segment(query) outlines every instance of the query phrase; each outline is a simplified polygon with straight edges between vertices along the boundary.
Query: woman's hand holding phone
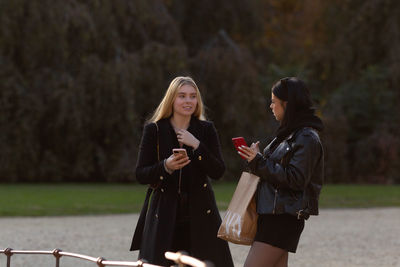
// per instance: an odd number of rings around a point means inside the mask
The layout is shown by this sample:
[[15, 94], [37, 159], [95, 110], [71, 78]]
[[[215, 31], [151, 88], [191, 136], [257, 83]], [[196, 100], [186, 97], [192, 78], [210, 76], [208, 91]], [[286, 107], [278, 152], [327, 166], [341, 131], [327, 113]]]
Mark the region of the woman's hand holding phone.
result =
[[167, 159], [165, 163], [167, 168], [174, 171], [182, 168], [188, 164], [190, 163], [190, 161], [189, 157], [188, 157], [185, 149], [173, 149], [173, 152], [171, 156]]
[[239, 148], [239, 152], [237, 152], [249, 162], [253, 160], [256, 156], [259, 151], [260, 153], [259, 145], [259, 141], [255, 142], [257, 143], [251, 143], [253, 144], [249, 147], [245, 146], [240, 146]]
[[259, 145], [259, 141], [255, 142], [257, 143], [252, 143], [250, 147], [248, 147], [243, 137], [235, 137], [237, 138], [232, 138], [232, 140], [238, 152], [238, 153], [241, 157], [249, 162], [254, 159], [258, 152], [260, 152]]
[[244, 156], [240, 155], [240, 147], [243, 146], [247, 146], [247, 144], [243, 137], [234, 137], [236, 138], [232, 138], [232, 141], [234, 145], [240, 156], [244, 159], [247, 159]]

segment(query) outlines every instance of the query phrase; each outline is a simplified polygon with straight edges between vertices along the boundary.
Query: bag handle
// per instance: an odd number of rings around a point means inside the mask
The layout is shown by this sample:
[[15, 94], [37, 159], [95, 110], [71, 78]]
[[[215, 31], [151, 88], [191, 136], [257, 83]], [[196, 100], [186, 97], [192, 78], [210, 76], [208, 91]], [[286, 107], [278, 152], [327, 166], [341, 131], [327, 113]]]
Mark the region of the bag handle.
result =
[[[146, 218], [149, 207], [149, 204], [153, 191], [157, 189], [159, 186], [161, 182], [157, 182], [159, 183], [150, 184], [146, 193], [145, 199], [140, 214], [134, 234], [130, 250], [132, 251], [135, 250], [140, 249], [142, 243], [142, 239]], [[155, 122], [157, 134], [157, 156], [158, 162], [160, 161], [159, 148], [159, 131], [158, 124]]]
[[159, 130], [157, 122], [155, 122], [157, 134], [157, 157], [158, 161], [160, 161], [159, 148]]
[[[154, 122], [156, 126], [157, 142], [156, 146], [157, 156], [158, 162], [160, 161], [159, 144], [159, 128], [157, 122]], [[158, 183], [150, 184], [149, 189], [155, 190], [156, 189], [160, 186], [161, 182], [156, 182]], [[150, 193], [151, 195], [151, 192]]]

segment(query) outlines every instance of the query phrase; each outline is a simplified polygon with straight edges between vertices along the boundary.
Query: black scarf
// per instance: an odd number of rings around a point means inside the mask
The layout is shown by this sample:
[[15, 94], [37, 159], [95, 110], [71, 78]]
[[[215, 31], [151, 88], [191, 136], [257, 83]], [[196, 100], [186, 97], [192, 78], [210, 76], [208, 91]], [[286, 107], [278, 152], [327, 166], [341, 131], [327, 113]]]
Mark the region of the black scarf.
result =
[[289, 124], [284, 126], [282, 125], [279, 127], [276, 133], [276, 137], [275, 144], [279, 144], [281, 142], [286, 138], [292, 133], [302, 128], [306, 127], [310, 127], [315, 129], [319, 131], [322, 131], [324, 127], [322, 122], [321, 119], [314, 114], [315, 113], [314, 109], [307, 109], [309, 110], [298, 111], [296, 115], [294, 120], [289, 123]]

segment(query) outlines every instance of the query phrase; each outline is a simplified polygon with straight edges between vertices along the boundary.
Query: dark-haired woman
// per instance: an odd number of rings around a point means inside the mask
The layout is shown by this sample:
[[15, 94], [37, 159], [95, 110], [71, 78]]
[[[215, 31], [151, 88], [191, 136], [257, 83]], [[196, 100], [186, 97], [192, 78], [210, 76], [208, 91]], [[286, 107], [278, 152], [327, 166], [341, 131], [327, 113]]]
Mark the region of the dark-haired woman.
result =
[[318, 215], [318, 199], [323, 182], [324, 166], [324, 154], [318, 131], [323, 130], [323, 122], [315, 115], [310, 94], [304, 82], [294, 76], [280, 80], [272, 86], [271, 103], [270, 107], [276, 119], [280, 124], [274, 139], [264, 150], [261, 155], [259, 148], [259, 142], [254, 143], [249, 147], [242, 146], [239, 154], [247, 158], [249, 169], [261, 179], [257, 192], [257, 211], [259, 215], [256, 235], [246, 260], [245, 267], [288, 266], [288, 252], [295, 253], [298, 245], [299, 239], [304, 227], [304, 222], [311, 215]]

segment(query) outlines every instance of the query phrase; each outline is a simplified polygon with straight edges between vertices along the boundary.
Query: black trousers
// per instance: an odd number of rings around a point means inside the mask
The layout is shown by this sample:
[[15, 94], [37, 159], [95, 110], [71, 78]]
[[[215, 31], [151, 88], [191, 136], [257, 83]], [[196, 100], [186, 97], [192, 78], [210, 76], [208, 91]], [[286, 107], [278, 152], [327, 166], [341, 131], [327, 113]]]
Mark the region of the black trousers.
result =
[[178, 196], [178, 201], [177, 214], [176, 221], [174, 229], [174, 235], [173, 242], [172, 246], [173, 252], [182, 251], [186, 251], [189, 255], [191, 251], [190, 240], [190, 222], [188, 202], [188, 197], [187, 193], [183, 192]]
[[172, 248], [174, 253], [175, 252], [180, 251], [184, 251], [188, 253], [189, 255], [191, 254], [190, 237], [190, 223], [188, 222], [180, 222], [175, 225], [175, 229], [173, 243]]

